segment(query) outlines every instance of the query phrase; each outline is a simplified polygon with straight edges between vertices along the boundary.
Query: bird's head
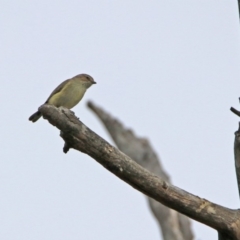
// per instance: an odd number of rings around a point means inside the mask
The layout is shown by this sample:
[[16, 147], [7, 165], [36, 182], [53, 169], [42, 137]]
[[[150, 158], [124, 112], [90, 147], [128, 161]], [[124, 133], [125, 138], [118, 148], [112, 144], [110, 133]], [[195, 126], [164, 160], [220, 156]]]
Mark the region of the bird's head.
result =
[[91, 85], [96, 84], [96, 83], [92, 77], [90, 75], [86, 74], [78, 74], [80, 75], [76, 75], [74, 78], [78, 80], [87, 88], [89, 88]]

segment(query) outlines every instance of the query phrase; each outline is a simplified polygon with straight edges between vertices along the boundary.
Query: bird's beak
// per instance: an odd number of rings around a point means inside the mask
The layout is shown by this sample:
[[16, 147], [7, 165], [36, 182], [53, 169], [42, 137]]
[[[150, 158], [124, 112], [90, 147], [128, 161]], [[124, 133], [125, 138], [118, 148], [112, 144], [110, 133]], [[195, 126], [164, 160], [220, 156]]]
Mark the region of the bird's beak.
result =
[[93, 84], [97, 84], [94, 80], [93, 83]]

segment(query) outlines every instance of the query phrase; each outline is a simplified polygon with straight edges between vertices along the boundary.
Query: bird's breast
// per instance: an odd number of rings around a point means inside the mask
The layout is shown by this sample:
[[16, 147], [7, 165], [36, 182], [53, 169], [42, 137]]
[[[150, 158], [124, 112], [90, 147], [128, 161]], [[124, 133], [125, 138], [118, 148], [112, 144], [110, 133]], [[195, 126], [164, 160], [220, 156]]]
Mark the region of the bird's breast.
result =
[[58, 107], [62, 106], [63, 107], [70, 109], [72, 108], [79, 103], [82, 98], [83, 97], [86, 90], [86, 89], [82, 84], [76, 83], [69, 83], [59, 92], [53, 96], [52, 97], [49, 101], [49, 103]]

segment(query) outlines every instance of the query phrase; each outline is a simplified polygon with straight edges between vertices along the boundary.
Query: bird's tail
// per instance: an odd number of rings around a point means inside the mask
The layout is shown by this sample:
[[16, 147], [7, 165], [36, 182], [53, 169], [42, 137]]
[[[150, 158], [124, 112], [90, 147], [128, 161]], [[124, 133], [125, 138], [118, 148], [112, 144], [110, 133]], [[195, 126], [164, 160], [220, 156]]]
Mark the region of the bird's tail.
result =
[[29, 117], [29, 121], [35, 122], [42, 116], [41, 112], [38, 111], [36, 112], [32, 115]]

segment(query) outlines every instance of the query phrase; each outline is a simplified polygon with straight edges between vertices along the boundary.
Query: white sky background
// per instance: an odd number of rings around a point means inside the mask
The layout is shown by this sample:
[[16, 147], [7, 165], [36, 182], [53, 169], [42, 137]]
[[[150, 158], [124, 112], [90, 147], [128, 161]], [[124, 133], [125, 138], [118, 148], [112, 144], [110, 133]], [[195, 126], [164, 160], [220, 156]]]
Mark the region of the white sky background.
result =
[[[91, 99], [135, 131], [138, 136], [146, 136], [151, 142], [161, 159], [164, 167], [171, 177], [175, 185], [201, 197], [230, 208], [239, 208], [239, 199], [235, 176], [233, 149], [234, 132], [238, 127], [238, 118], [228, 110], [232, 106], [239, 108], [238, 99], [240, 95], [240, 28], [236, 1], [225, 0], [125, 1], [72, 1], [68, 0], [52, 1], [9, 0], [1, 2], [0, 26], [1, 30], [0, 60], [1, 100], [0, 203], [0, 235], [2, 240], [51, 239], [65, 240], [94, 239], [112, 240], [133, 239], [140, 240], [160, 238], [158, 227], [149, 210], [144, 196], [111, 174], [88, 156], [72, 150], [66, 155], [62, 153], [63, 142], [59, 135], [59, 131], [42, 119], [34, 125], [27, 119], [43, 103], [54, 88], [64, 80], [80, 73], [87, 73], [93, 76], [97, 84], [90, 88], [83, 100], [73, 111], [89, 127], [108, 141], [112, 142], [97, 118], [86, 107], [86, 101]], [[217, 233], [203, 224], [192, 222], [196, 239], [217, 239]]]

